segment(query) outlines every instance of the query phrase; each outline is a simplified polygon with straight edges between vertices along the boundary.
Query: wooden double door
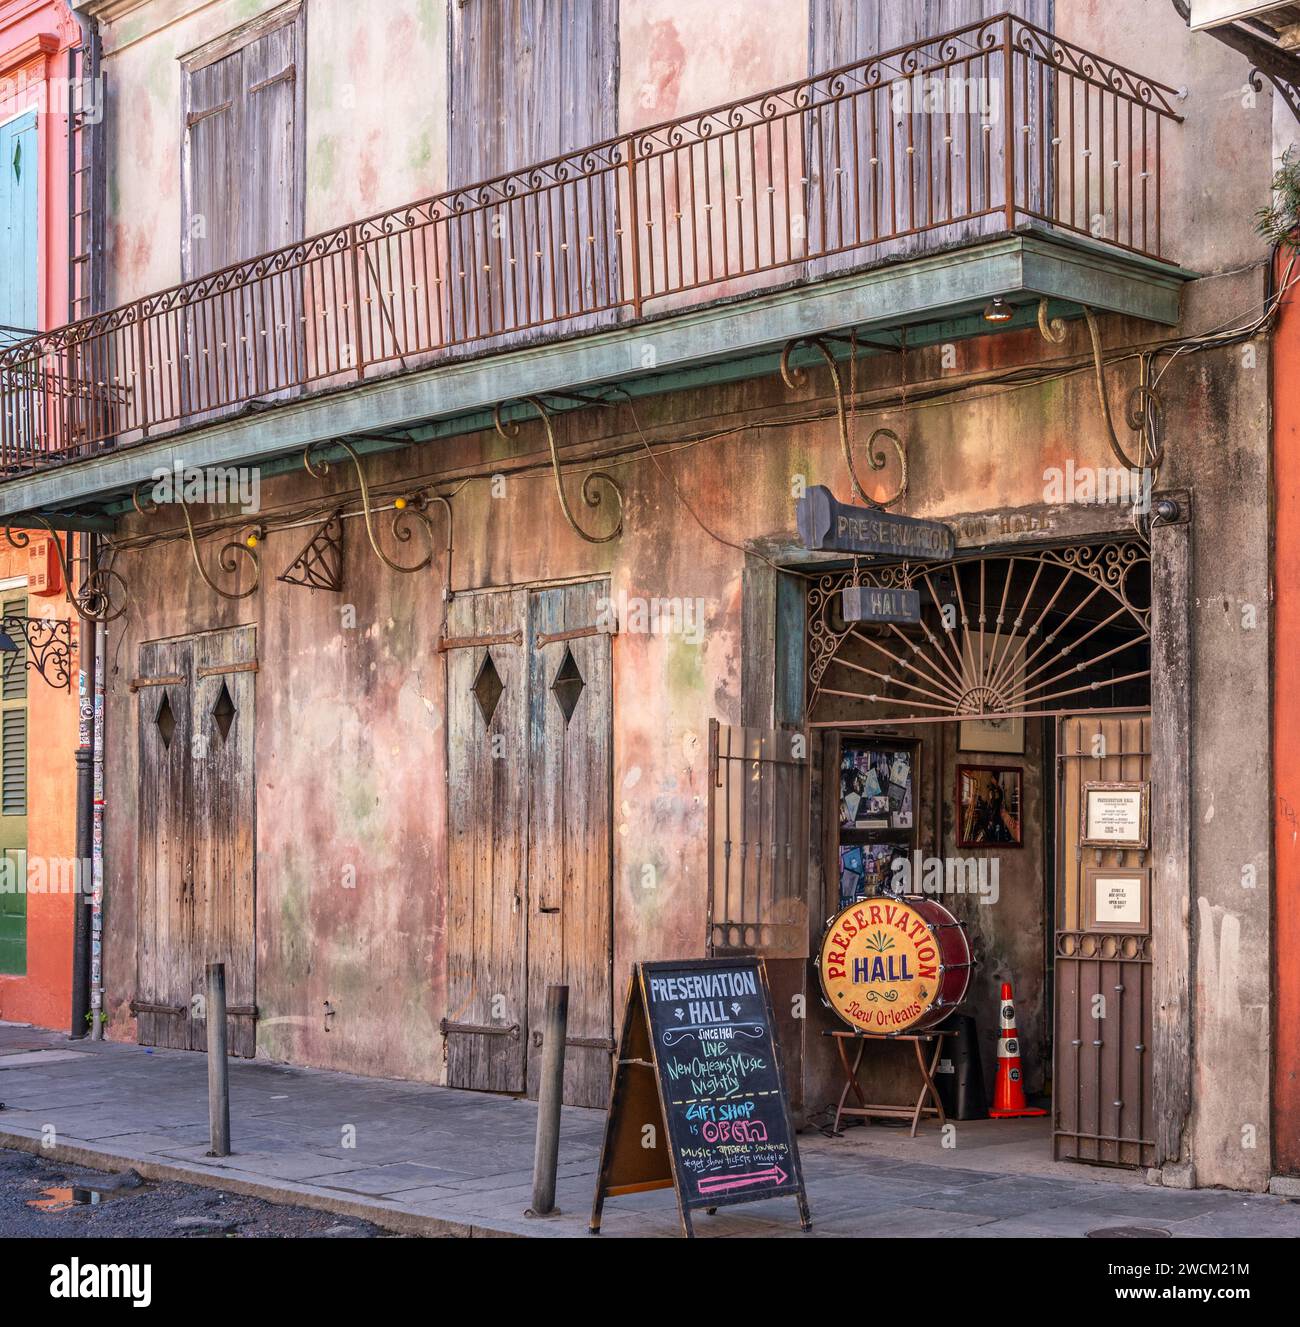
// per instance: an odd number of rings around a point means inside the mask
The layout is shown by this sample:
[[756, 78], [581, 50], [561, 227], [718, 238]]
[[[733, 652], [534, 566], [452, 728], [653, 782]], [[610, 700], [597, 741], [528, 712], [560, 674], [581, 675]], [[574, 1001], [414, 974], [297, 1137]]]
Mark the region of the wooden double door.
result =
[[597, 582], [460, 594], [450, 606], [447, 639], [448, 792], [447, 1017], [443, 1022], [449, 1086], [536, 1096], [540, 1071], [542, 1015], [548, 984], [567, 984], [570, 990], [564, 1101], [598, 1108], [608, 1101], [612, 1049], [612, 903], [611, 812], [612, 678], [610, 634], [603, 619], [609, 584]]
[[206, 1050], [206, 963], [225, 963], [229, 1053], [252, 1058], [255, 1050], [255, 833], [254, 724], [255, 629], [250, 626], [141, 645], [137, 678], [139, 750], [136, 1015], [139, 1044], [185, 1049]]

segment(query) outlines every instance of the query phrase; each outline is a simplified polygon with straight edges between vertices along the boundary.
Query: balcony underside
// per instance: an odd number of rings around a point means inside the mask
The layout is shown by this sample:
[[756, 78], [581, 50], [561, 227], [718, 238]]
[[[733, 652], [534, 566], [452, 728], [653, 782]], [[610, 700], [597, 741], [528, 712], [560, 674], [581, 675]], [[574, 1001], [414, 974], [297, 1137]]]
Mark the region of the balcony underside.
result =
[[383, 451], [491, 427], [493, 406], [515, 398], [592, 392], [615, 385], [636, 397], [774, 374], [784, 345], [796, 339], [856, 331], [862, 338], [887, 343], [905, 330], [910, 347], [992, 333], [980, 310], [996, 295], [1018, 306], [1015, 318], [998, 331], [1033, 325], [1039, 298], [1049, 299], [1053, 316], [1077, 316], [1083, 306], [1170, 326], [1178, 322], [1180, 289], [1191, 274], [1179, 268], [1036, 228], [966, 247], [890, 263], [830, 279], [802, 282], [586, 332], [562, 335], [519, 348], [472, 351], [423, 369], [267, 404], [254, 402], [236, 414], [0, 484], [0, 523], [20, 526], [24, 516], [38, 515], [67, 528], [102, 528], [130, 507], [130, 494], [162, 468], [258, 465], [264, 477], [301, 466], [302, 451], [310, 444], [365, 435], [358, 451]]

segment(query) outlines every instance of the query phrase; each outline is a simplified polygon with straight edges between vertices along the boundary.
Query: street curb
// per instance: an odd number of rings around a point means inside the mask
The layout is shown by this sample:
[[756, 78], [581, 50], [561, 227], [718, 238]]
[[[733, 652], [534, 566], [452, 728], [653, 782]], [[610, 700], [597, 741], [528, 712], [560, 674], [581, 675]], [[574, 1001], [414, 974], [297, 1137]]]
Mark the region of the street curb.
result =
[[80, 1143], [46, 1146], [40, 1136], [0, 1129], [0, 1146], [42, 1158], [113, 1173], [134, 1169], [146, 1180], [163, 1181], [172, 1180], [263, 1199], [273, 1203], [295, 1205], [364, 1220], [399, 1234], [421, 1237], [488, 1238], [523, 1238], [520, 1232], [487, 1224], [458, 1222], [451, 1219], [420, 1215], [380, 1200], [366, 1200], [339, 1196], [290, 1181], [260, 1181], [203, 1168], [145, 1160], [127, 1153]]

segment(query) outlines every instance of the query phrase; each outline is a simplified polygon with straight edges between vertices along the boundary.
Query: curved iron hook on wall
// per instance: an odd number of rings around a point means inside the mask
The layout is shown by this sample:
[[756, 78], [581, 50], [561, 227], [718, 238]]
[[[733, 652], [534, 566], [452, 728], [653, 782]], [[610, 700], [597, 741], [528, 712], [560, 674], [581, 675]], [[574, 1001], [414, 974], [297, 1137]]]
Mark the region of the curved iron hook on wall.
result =
[[[49, 521], [38, 515], [23, 519], [47, 532], [52, 540], [63, 577], [66, 600], [82, 620], [107, 623], [123, 616], [129, 604], [129, 591], [125, 580], [117, 573], [107, 568], [94, 568], [74, 592], [70, 561], [58, 533]], [[5, 526], [5, 538], [12, 548], [21, 549], [30, 546], [30, 536], [26, 530]]]
[[[589, 508], [595, 509], [601, 507], [602, 497], [596, 486], [598, 481], [607, 485], [614, 495], [617, 505], [617, 520], [613, 529], [605, 535], [594, 535], [579, 525], [570, 507], [563, 485], [562, 473], [549, 410], [541, 399], [535, 396], [518, 398], [532, 406], [540, 417], [545, 427], [556, 489], [562, 512], [570, 528], [587, 543], [600, 544], [612, 541], [622, 533], [624, 504], [622, 489], [617, 482], [607, 471], [591, 470], [583, 477], [581, 492], [583, 500]], [[505, 424], [501, 413], [509, 401], [498, 403], [494, 408], [494, 424], [497, 434], [508, 441], [519, 435], [518, 424]]]
[[[239, 557], [246, 559], [254, 569], [252, 584], [242, 591], [224, 590], [213, 578], [204, 565], [200, 554], [196, 535], [186, 502], [182, 501], [177, 504], [184, 519], [194, 564], [203, 582], [215, 593], [228, 600], [237, 601], [249, 597], [260, 587], [260, 559], [255, 548], [265, 534], [261, 525], [253, 525], [244, 540], [231, 540], [219, 550], [217, 561], [222, 574], [238, 578], [240, 569]], [[138, 489], [132, 491], [132, 504], [140, 515], [148, 515], [158, 510], [157, 504], [150, 502], [148, 506], [141, 505]]]
[[[315, 478], [322, 479], [330, 472], [330, 463], [319, 456], [313, 464], [313, 454], [329, 446], [337, 446], [347, 454], [356, 472], [362, 505], [362, 511], [368, 540], [376, 556], [393, 571], [410, 574], [425, 569], [431, 564], [436, 547], [431, 521], [423, 513], [425, 498], [419, 495], [395, 498], [390, 532], [395, 540], [404, 545], [412, 539], [412, 532], [407, 523], [412, 517], [424, 527], [430, 550], [420, 562], [410, 566], [394, 561], [381, 549], [376, 535], [368, 482], [359, 455], [349, 443], [339, 438], [330, 442], [316, 442], [307, 447], [303, 457], [304, 468]], [[450, 520], [450, 506], [442, 497], [437, 497], [447, 508]]]
[[783, 349], [780, 366], [781, 375], [786, 386], [792, 390], [806, 383], [806, 371], [791, 365], [792, 354], [802, 344], [817, 350], [825, 360], [830, 371], [835, 394], [841, 447], [854, 492], [862, 502], [873, 508], [884, 510], [900, 501], [906, 494], [909, 480], [907, 459], [904, 445], [897, 433], [886, 427], [874, 428], [867, 441], [867, 458], [872, 469], [877, 472], [885, 468], [887, 461], [885, 453], [876, 446], [878, 439], [885, 438], [892, 444], [899, 460], [900, 478], [897, 490], [887, 498], [878, 501], [868, 496], [857, 474], [853, 460], [846, 399], [839, 367], [834, 355], [824, 341], [816, 337], [792, 340]]
[[[1129, 429], [1141, 437], [1143, 460], [1135, 461], [1127, 455], [1117, 436], [1106, 387], [1099, 327], [1091, 309], [1085, 304], [1082, 308], [1089, 333], [1093, 357], [1095, 386], [1109, 444], [1115, 458], [1127, 469], [1133, 471], [1147, 469], [1152, 472], [1152, 482], [1163, 461], [1163, 404], [1158, 394], [1146, 380], [1147, 365], [1143, 360], [1143, 379], [1130, 392], [1125, 413], [1125, 421]], [[1043, 339], [1058, 345], [1066, 339], [1065, 324], [1059, 319], [1047, 319], [1047, 299], [1040, 299], [1038, 309], [1038, 326]]]

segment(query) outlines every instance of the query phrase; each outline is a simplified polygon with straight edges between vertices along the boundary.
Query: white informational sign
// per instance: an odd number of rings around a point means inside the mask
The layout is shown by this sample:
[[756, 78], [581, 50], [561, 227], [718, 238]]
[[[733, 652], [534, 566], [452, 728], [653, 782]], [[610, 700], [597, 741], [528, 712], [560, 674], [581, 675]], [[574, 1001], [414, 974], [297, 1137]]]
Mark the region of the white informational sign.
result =
[[1147, 848], [1147, 784], [1103, 785], [1085, 784], [1085, 802], [1082, 840], [1085, 845]]
[[1143, 924], [1142, 909], [1142, 877], [1134, 875], [1098, 876], [1094, 877], [1095, 903], [1095, 925], [1099, 928], [1110, 926], [1124, 926], [1139, 927]]

